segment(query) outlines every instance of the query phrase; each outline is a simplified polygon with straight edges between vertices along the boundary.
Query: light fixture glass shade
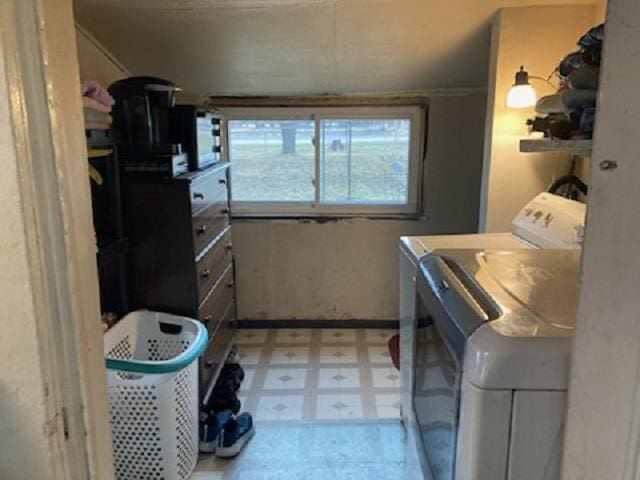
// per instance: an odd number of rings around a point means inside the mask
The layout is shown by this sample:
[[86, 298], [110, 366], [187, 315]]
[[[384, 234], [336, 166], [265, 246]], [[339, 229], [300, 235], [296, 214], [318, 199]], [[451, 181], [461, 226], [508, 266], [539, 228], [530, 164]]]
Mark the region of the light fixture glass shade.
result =
[[529, 84], [515, 84], [510, 89], [507, 95], [506, 104], [507, 108], [521, 109], [525, 108], [529, 108], [535, 105], [537, 100], [536, 93], [533, 87]]

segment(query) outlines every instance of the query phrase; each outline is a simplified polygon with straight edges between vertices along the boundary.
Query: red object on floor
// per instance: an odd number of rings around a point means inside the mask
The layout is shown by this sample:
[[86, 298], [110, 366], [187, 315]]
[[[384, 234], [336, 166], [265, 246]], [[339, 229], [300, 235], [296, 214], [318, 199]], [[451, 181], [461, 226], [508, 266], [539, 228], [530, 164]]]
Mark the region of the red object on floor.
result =
[[389, 339], [388, 344], [389, 352], [393, 363], [396, 369], [400, 370], [400, 356], [399, 337], [398, 333]]

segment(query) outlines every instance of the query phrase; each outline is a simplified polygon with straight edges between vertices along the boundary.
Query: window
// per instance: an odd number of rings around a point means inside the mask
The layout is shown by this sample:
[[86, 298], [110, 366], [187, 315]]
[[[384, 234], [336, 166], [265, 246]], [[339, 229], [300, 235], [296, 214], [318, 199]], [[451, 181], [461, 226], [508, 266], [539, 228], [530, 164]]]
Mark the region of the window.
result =
[[269, 108], [237, 108], [225, 110], [228, 150], [231, 167], [231, 187], [232, 211], [234, 215], [298, 216], [303, 215], [375, 215], [416, 214], [423, 138], [423, 108], [417, 106], [403, 107], [356, 107], [303, 109], [291, 107]]

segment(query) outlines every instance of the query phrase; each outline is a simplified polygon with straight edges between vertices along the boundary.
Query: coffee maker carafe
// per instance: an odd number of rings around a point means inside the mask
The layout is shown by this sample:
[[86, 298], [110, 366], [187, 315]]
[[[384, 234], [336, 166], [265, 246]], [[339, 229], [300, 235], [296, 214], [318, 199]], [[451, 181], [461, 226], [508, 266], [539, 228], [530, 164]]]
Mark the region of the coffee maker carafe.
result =
[[126, 78], [113, 83], [109, 88], [109, 92], [116, 101], [112, 111], [114, 129], [118, 129], [119, 135], [118, 144], [123, 154], [178, 154], [181, 147], [171, 144], [169, 137], [169, 109], [175, 105], [175, 92], [182, 90], [170, 81], [148, 76]]

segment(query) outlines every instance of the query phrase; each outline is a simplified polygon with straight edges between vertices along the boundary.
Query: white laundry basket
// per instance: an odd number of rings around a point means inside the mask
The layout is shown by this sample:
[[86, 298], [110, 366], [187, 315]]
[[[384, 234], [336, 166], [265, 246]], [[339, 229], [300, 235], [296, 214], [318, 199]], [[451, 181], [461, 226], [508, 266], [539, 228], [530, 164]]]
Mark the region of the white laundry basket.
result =
[[207, 345], [207, 331], [201, 323], [188, 318], [147, 311], [137, 311], [127, 315], [105, 334], [105, 349], [107, 368], [109, 408], [116, 478], [120, 480], [185, 480], [195, 468], [198, 452], [198, 381], [197, 358]]

